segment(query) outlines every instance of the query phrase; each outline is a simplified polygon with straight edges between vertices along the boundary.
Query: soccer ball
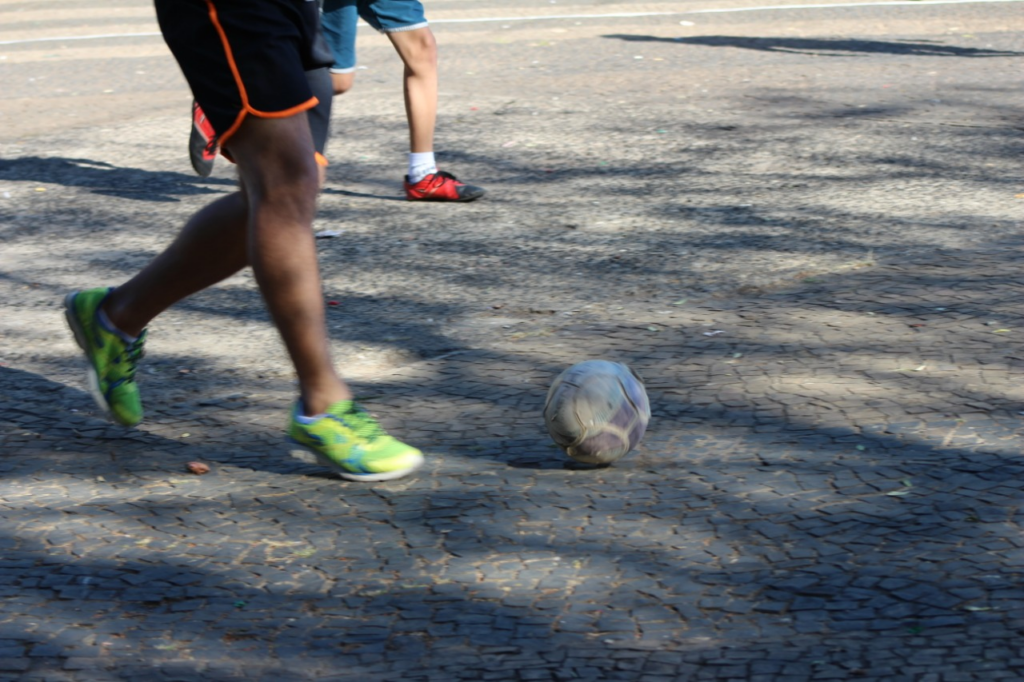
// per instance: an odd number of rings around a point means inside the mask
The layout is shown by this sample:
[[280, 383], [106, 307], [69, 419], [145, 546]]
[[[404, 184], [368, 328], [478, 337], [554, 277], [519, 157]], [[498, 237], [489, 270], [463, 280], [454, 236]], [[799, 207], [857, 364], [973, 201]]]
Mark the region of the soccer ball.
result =
[[554, 381], [548, 392], [544, 410], [545, 423], [552, 438], [573, 459], [587, 464], [608, 465], [624, 456], [639, 443], [645, 432], [650, 418], [650, 406], [642, 380], [627, 365], [601, 360], [590, 360], [576, 364], [562, 372]]

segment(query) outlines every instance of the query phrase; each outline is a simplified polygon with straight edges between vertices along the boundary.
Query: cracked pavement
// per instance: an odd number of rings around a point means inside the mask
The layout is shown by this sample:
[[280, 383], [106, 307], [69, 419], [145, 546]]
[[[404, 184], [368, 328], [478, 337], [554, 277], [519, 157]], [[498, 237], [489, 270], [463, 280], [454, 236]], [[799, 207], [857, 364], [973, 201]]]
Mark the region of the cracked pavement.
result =
[[[119, 282], [157, 253], [191, 212], [234, 186], [227, 163], [206, 180], [189, 175], [186, 151], [188, 94], [158, 37], [0, 44], [8, 89], [0, 102], [0, 257], [0, 681], [338, 680], [396, 682], [571, 680], [801, 682], [812, 680], [945, 682], [1024, 679], [1024, 498], [1021, 275], [1019, 65], [1024, 43], [1012, 26], [1016, 3], [815, 8], [707, 14], [695, 3], [521, 5], [440, 0], [428, 7], [442, 50], [441, 166], [490, 191], [486, 199], [462, 207], [398, 201], [405, 140], [397, 62], [383, 38], [363, 32], [356, 90], [336, 104], [329, 173], [316, 228], [342, 232], [319, 243], [334, 353], [364, 401], [391, 431], [426, 450], [429, 462], [414, 478], [374, 485], [349, 484], [290, 456], [282, 434], [293, 378], [250, 275], [242, 274], [175, 307], [153, 324], [140, 379], [148, 418], [134, 430], [114, 425], [94, 410], [59, 305], [67, 289]], [[654, 416], [641, 447], [607, 470], [577, 469], [551, 444], [540, 415], [549, 382], [565, 367], [588, 357], [626, 362], [645, 378]], [[153, 30], [148, 2], [74, 3], [78, 24], [2, 0], [2, 40]], [[211, 467], [205, 476], [187, 472], [195, 460]]]

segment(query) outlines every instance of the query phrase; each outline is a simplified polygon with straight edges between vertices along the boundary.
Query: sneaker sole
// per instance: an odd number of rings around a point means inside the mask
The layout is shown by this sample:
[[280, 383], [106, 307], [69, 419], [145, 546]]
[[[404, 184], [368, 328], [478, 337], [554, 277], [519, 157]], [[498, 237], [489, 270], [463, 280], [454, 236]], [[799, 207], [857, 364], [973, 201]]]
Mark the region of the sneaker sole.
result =
[[317, 451], [293, 440], [289, 439], [293, 448], [292, 452], [300, 453], [297, 458], [310, 463], [315, 463], [334, 471], [342, 478], [350, 481], [363, 482], [372, 482], [392, 480], [403, 477], [419, 469], [424, 462], [423, 456], [419, 455], [417, 462], [412, 466], [390, 472], [361, 474], [352, 473], [344, 469]]
[[79, 292], [71, 292], [64, 298], [65, 318], [68, 325], [78, 346], [83, 352], [87, 365], [87, 380], [90, 393], [96, 404], [109, 416], [113, 419], [113, 414], [106, 399], [99, 387], [98, 375], [88, 356], [88, 342], [85, 332], [74, 313], [74, 299]]
[[478, 193], [470, 194], [466, 196], [453, 199], [445, 197], [436, 197], [432, 196], [418, 197], [411, 197], [407, 195], [407, 201], [422, 202], [451, 203], [466, 203], [477, 200], [485, 195], [486, 191], [483, 190]]
[[215, 159], [206, 159], [205, 154], [206, 144], [202, 137], [193, 125], [192, 131], [190, 135], [189, 146], [189, 154], [191, 164], [196, 174], [202, 177], [209, 177], [212, 173], [215, 163]]
[[460, 197], [459, 202], [467, 202], [474, 201], [482, 197], [486, 194], [486, 189], [478, 188], [476, 192], [470, 193], [463, 197]]

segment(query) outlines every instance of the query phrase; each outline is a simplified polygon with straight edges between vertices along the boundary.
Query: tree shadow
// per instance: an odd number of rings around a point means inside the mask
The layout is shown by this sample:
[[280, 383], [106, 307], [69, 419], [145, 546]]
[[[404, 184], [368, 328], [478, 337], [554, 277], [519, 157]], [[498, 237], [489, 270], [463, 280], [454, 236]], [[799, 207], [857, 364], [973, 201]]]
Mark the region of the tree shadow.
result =
[[[70, 665], [114, 679], [343, 679], [368, 681], [639, 679], [883, 679], [922, 672], [904, 652], [925, 649], [921, 663], [969, 675], [979, 665], [1019, 674], [1020, 532], [1019, 402], [975, 379], [980, 364], [1002, 374], [1007, 348], [970, 333], [959, 352], [944, 340], [894, 341], [893, 329], [847, 341], [825, 336], [815, 315], [852, 290], [880, 294], [851, 311], [902, 327], [945, 324], [935, 307], [954, 307], [965, 316], [1019, 320], [1011, 265], [1019, 256], [1020, 240], [987, 244], [984, 261], [999, 271], [972, 278], [940, 266], [908, 283], [894, 270], [830, 276], [823, 282], [743, 300], [710, 299], [701, 313], [658, 328], [605, 322], [547, 339], [632, 364], [646, 374], [656, 417], [641, 449], [608, 471], [567, 471], [538, 419], [544, 389], [567, 355], [542, 342], [470, 350], [447, 362], [420, 363], [371, 382], [373, 400], [437, 452], [437, 467], [408, 482], [361, 488], [268, 453], [281, 440], [281, 405], [267, 422], [257, 420], [256, 405], [158, 405], [170, 381], [152, 381], [155, 431], [124, 429], [79, 412], [90, 401], [83, 392], [21, 369], [0, 370], [3, 499], [0, 504], [0, 592], [5, 604], [0, 659], [31, 674], [57, 679]], [[749, 207], [726, 205], [711, 188], [687, 191], [703, 208], [652, 200], [651, 213], [681, 216], [704, 232], [661, 239], [644, 265], [661, 279], [690, 266], [674, 256], [673, 241], [728, 255], [748, 246], [787, 248], [764, 231], [786, 225]], [[587, 251], [537, 230], [509, 245], [528, 277], [544, 277], [562, 292], [623, 282], [611, 255]], [[353, 294], [354, 323], [343, 338], [376, 340], [382, 324], [445, 345], [447, 336], [420, 323], [386, 321], [379, 295]], [[814, 389], [754, 388], [760, 377], [733, 370], [738, 362], [792, 361], [792, 372], [845, 391], [836, 402]], [[258, 296], [252, 288], [186, 301], [190, 312], [230, 323], [249, 319]], [[916, 365], [880, 370], [875, 357], [896, 347], [963, 365], [937, 389]], [[440, 236], [422, 275], [441, 265], [455, 271], [498, 247]], [[940, 391], [949, 396], [941, 406], [894, 419], [835, 419], [837, 412], [884, 400], [913, 408]], [[564, 179], [670, 177], [672, 164], [626, 164], [565, 173]], [[454, 314], [469, 303], [452, 303], [427, 281], [406, 314]], [[730, 334], [705, 338], [700, 323], [739, 305], [748, 324]], [[910, 175], [942, 174], [949, 168], [900, 156], [891, 163]], [[819, 247], [862, 254], [863, 241], [826, 231]], [[852, 224], [871, 222], [871, 208], [817, 213]], [[349, 241], [393, 255], [394, 233]], [[212, 475], [189, 478], [181, 465], [195, 458], [217, 463]], [[522, 164], [516, 184], [555, 180]], [[387, 277], [395, 265], [371, 261], [360, 267]], [[172, 366], [197, 359], [169, 355], [153, 358]], [[857, 179], [821, 177], [835, 186], [855, 187]], [[815, 221], [814, 207], [797, 210], [799, 220]], [[272, 386], [277, 398], [291, 390], [283, 379]], [[987, 439], [959, 438], [977, 425]], [[950, 216], [960, 230], [971, 226], [968, 216]], [[560, 242], [569, 256], [547, 252]], [[929, 264], [915, 257], [915, 273]]]
[[[116, 679], [138, 679], [157, 672], [181, 679], [276, 679], [288, 674], [310, 679], [393, 680], [459, 679], [485, 670], [492, 679], [613, 679], [617, 672], [686, 679], [707, 666], [728, 667], [734, 679], [781, 675], [800, 678], [884, 677], [891, 660], [878, 660], [878, 637], [913, 648], [986, 645], [990, 664], [1012, 671], [1017, 574], [998, 559], [1019, 544], [1021, 464], [1016, 461], [1014, 401], [988, 398], [1000, 448], [918, 437], [907, 423], [879, 432], [765, 411], [762, 403], [733, 396], [697, 403], [698, 370], [740, 352], [752, 362], [782, 356], [800, 360], [792, 342], [773, 340], [770, 325], [727, 337], [706, 338], [683, 325], [644, 343], [621, 343], [643, 332], [613, 326], [589, 332], [605, 342], [587, 348], [636, 365], [649, 379], [656, 416], [642, 450], [609, 471], [561, 471], [539, 428], [543, 378], [559, 369], [538, 347], [491, 352], [385, 378], [374, 385], [410, 428], [432, 423], [445, 468], [410, 482], [373, 488], [346, 485], [282, 465], [253, 465], [264, 454], [144, 435], [137, 442], [123, 430], [83, 417], [67, 417], [56, 430], [51, 414], [84, 394], [18, 369], [0, 370], [1, 413], [10, 428], [1, 463], [4, 480], [28, 493], [5, 500], [0, 514], [17, 521], [16, 532], [2, 531], [0, 564], [15, 580], [1, 587], [8, 619], [0, 638], [28, 673], [44, 673], [68, 665], [91, 665]], [[779, 310], [808, 356], [845, 358], [846, 373], [871, 373], [870, 365], [850, 369], [848, 357], [859, 349], [885, 348], [886, 338], [810, 341], [817, 329], [799, 317], [846, 292], [879, 288], [888, 275], [870, 271], [732, 306]], [[967, 298], [957, 306], [965, 314], [985, 317], [1000, 300], [992, 293], [1015, 283], [1005, 269], [971, 276], [938, 267], [869, 310], [894, 319], [924, 313], [918, 293], [941, 291]], [[218, 462], [226, 471], [181, 482], [167, 472], [193, 457]], [[921, 389], [914, 373], [871, 377], [889, 393]], [[482, 402], [484, 421], [467, 430], [445, 408]], [[234, 443], [263, 439], [266, 429], [234, 423]], [[71, 452], [52, 452], [71, 428], [81, 434]], [[955, 392], [966, 403], [986, 395], [969, 387]], [[1002, 266], [1014, 263], [1016, 240], [1000, 255]], [[162, 415], [178, 424], [196, 419], [187, 413]], [[414, 415], [410, 407], [431, 404], [429, 414]]]
[[[943, 548], [969, 561], [973, 554], [964, 537], [996, 546], [999, 515], [941, 503], [931, 515], [926, 490], [949, 476], [929, 457], [877, 471], [868, 454], [838, 460], [833, 452], [774, 468], [763, 460], [710, 448], [686, 465], [633, 471], [504, 476], [469, 475], [465, 480], [370, 490], [355, 486], [340, 499], [324, 485], [304, 486], [302, 496], [258, 477], [235, 473], [236, 485], [204, 478], [205, 487], [154, 486], [152, 480], [107, 481], [85, 497], [85, 478], [106, 470], [90, 463], [78, 469], [82, 484], [64, 498], [41, 488], [31, 523], [22, 522], [17, 535], [0, 532], [1, 567], [18, 578], [0, 594], [11, 594], [0, 639], [36, 673], [75, 663], [130, 681], [157, 670], [180, 679], [274, 679], [285, 670], [301, 679], [342, 679], [359, 680], [432, 679], [451, 671], [455, 680], [486, 671], [491, 679], [605, 679], [627, 659], [646, 672], [683, 680], [706, 664], [743, 666], [756, 657], [760, 674], [781, 673], [793, 655], [814, 653], [810, 673], [823, 673], [854, 660], [863, 677], [889, 665], [870, 660], [878, 636], [913, 638], [917, 646], [930, 646], [996, 624], [987, 611], [1012, 598], [1013, 576], [949, 581], [927, 559]], [[976, 460], [974, 466], [953, 467], [955, 488], [1020, 477], [1024, 466]], [[884, 496], [885, 487], [855, 490], [845, 473], [880, 487], [891, 477], [915, 475], [915, 498]], [[833, 638], [829, 651], [820, 651], [820, 634]], [[960, 459], [964, 453], [946, 451], [941, 461]], [[989, 658], [1007, 664], [1012, 650]], [[44, 629], [25, 628], [29, 620], [48, 624]], [[633, 494], [620, 494], [626, 475]]]
[[147, 170], [117, 166], [107, 163], [87, 159], [52, 157], [34, 157], [30, 156], [13, 159], [0, 159], [0, 179], [8, 181], [19, 181], [57, 184], [62, 186], [83, 188], [93, 194], [140, 201], [164, 203], [179, 202], [181, 197], [187, 196], [220, 194], [221, 190], [213, 186], [235, 187], [235, 182], [227, 179], [205, 178], [181, 173], [164, 171], [156, 172]]
[[853, 39], [826, 39], [767, 37], [717, 36], [700, 36], [671, 38], [643, 35], [621, 34], [610, 34], [602, 37], [630, 42], [657, 42], [714, 47], [733, 47], [768, 52], [776, 52], [822, 56], [855, 56], [877, 54], [935, 57], [985, 58], [996, 57], [1015, 57], [1024, 56], [1024, 52], [963, 47], [942, 44], [938, 41], [884, 41]]
[[320, 191], [324, 194], [360, 198], [376, 199], [384, 201], [394, 201], [403, 202], [407, 200], [403, 196], [395, 195], [376, 194], [339, 189], [331, 187], [325, 187]]

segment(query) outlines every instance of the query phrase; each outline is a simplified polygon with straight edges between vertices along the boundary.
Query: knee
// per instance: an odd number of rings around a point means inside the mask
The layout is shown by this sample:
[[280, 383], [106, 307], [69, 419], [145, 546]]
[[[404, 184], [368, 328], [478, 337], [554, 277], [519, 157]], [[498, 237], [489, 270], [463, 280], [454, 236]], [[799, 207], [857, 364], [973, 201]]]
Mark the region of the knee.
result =
[[408, 32], [408, 35], [403, 37], [404, 46], [401, 52], [407, 68], [411, 71], [418, 73], [436, 70], [438, 62], [438, 55], [436, 39], [429, 27]]
[[331, 77], [333, 92], [336, 95], [344, 94], [352, 88], [354, 84], [354, 73], [331, 73]]
[[227, 143], [228, 150], [235, 159], [252, 210], [269, 210], [303, 219], [312, 220], [319, 188], [319, 169], [306, 115], [304, 113], [284, 118], [264, 118], [248, 116], [234, 136]]
[[244, 191], [249, 195], [250, 205], [259, 206], [265, 209], [276, 207], [294, 216], [311, 220], [315, 211], [316, 200], [321, 184], [320, 167], [312, 153], [306, 154], [303, 150], [281, 150], [277, 153], [267, 154], [257, 168], [251, 168], [244, 176]]
[[321, 166], [317, 163], [315, 155], [304, 150], [300, 151], [296, 149], [294, 153], [283, 154], [276, 159], [280, 181], [264, 187], [265, 196], [269, 195], [283, 200], [314, 204], [320, 188], [320, 174]]

